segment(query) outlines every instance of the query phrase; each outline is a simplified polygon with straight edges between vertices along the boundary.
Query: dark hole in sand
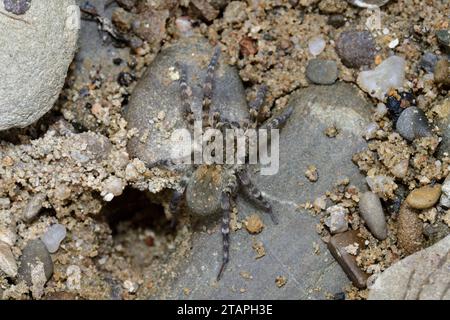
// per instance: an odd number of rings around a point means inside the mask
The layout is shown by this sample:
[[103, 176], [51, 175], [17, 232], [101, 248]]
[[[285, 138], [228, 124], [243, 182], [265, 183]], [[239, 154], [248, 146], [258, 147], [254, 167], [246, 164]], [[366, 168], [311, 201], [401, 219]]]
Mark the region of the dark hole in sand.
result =
[[162, 205], [154, 203], [149, 199], [146, 193], [132, 188], [126, 188], [121, 196], [115, 198], [104, 206], [101, 212], [101, 216], [105, 218], [114, 236], [131, 229], [139, 230], [150, 229], [157, 231], [168, 228], [169, 222], [164, 213], [164, 209]]

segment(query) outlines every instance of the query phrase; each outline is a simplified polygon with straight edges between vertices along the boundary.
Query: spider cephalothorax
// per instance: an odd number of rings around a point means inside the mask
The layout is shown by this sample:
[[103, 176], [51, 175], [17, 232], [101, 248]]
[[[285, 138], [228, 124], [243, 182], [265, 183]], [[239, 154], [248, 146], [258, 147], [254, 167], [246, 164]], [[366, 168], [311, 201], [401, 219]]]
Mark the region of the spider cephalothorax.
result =
[[[278, 221], [272, 211], [271, 205], [252, 182], [247, 171], [247, 165], [248, 153], [244, 157], [244, 164], [203, 164], [191, 165], [193, 169], [185, 171], [180, 183], [180, 189], [174, 191], [169, 204], [169, 210], [172, 216], [176, 217], [180, 209], [182, 201], [185, 196], [190, 199], [191, 203], [188, 207], [194, 207], [198, 208], [195, 213], [199, 215], [209, 215], [220, 211], [222, 212], [223, 260], [217, 278], [219, 280], [229, 260], [230, 213], [234, 204], [234, 199], [237, 195], [238, 190], [242, 190], [249, 199], [269, 213], [275, 225]], [[261, 107], [264, 102], [267, 86], [261, 86], [255, 100], [249, 106], [251, 119], [241, 119], [240, 123], [231, 122], [225, 118], [216, 110], [210, 108], [213, 95], [215, 70], [219, 60], [220, 48], [216, 48], [207, 69], [203, 87], [203, 101], [202, 114], [196, 117], [191, 106], [190, 100], [192, 91], [188, 83], [189, 76], [185, 67], [181, 64], [177, 63], [180, 74], [179, 84], [182, 108], [188, 127], [193, 128], [194, 121], [200, 121], [203, 130], [216, 129], [223, 132], [227, 129], [240, 129], [245, 130], [258, 127], [258, 121]], [[283, 113], [260, 126], [266, 130], [277, 129], [283, 125], [292, 113], [292, 109], [288, 109]], [[205, 194], [218, 201], [206, 201], [207, 205], [201, 206], [195, 203]], [[152, 165], [168, 163], [171, 159], [167, 159]], [[208, 206], [209, 203], [215, 203], [217, 206]], [[203, 189], [208, 189], [205, 193]]]

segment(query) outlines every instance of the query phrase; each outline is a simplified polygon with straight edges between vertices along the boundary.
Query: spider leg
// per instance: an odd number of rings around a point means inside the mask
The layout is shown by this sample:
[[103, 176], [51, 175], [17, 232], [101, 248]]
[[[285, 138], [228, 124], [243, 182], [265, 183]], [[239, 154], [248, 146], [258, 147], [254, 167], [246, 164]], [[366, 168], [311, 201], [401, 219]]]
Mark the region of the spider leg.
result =
[[249, 103], [249, 111], [252, 118], [252, 120], [256, 122], [260, 113], [261, 108], [264, 103], [268, 89], [269, 88], [265, 85], [261, 85], [258, 90], [255, 99]]
[[238, 177], [242, 187], [245, 192], [250, 199], [250, 200], [263, 207], [269, 214], [274, 224], [278, 224], [278, 219], [273, 212], [272, 207], [269, 201], [264, 198], [260, 190], [254, 185], [249, 176], [247, 170], [240, 170], [238, 173]]
[[185, 187], [184, 186], [183, 191], [181, 191], [175, 190], [172, 195], [171, 199], [169, 203], [169, 211], [171, 215], [171, 219], [170, 226], [173, 230], [174, 229], [177, 223], [177, 219], [179, 215]]
[[289, 107], [282, 113], [278, 116], [264, 124], [259, 128], [264, 129], [270, 130], [273, 129], [278, 129], [282, 127], [287, 121], [292, 114], [294, 109], [292, 108], [294, 107]]
[[[218, 45], [214, 50], [214, 52], [209, 64], [206, 72], [206, 76], [203, 88], [203, 119], [204, 125], [210, 124], [213, 121], [210, 121], [210, 114], [209, 116], [211, 102], [213, 93], [214, 79], [215, 70], [218, 63], [221, 51], [220, 47]], [[213, 114], [211, 118], [215, 118], [218, 116]]]
[[182, 105], [182, 110], [184, 114], [187, 118], [189, 123], [193, 123], [195, 119], [195, 117], [191, 107], [190, 100], [190, 99], [192, 95], [192, 91], [188, 84], [187, 79], [187, 72], [186, 67], [181, 65], [182, 64], [177, 63], [177, 68], [181, 69], [180, 70], [180, 78], [179, 82], [180, 90], [180, 94]]
[[230, 240], [229, 242], [230, 234], [230, 225], [231, 203], [231, 197], [235, 194], [237, 187], [237, 180], [234, 172], [230, 177], [230, 179], [222, 192], [220, 201], [221, 209], [223, 214], [222, 219], [222, 225], [221, 230], [223, 241], [223, 254], [222, 263], [217, 276], [217, 281], [220, 280], [227, 265], [229, 261], [229, 254]]
[[221, 209], [223, 213], [222, 220], [222, 225], [221, 230], [223, 241], [223, 252], [222, 263], [217, 276], [217, 280], [218, 282], [221, 278], [226, 266], [229, 261], [229, 250], [230, 242], [229, 244], [230, 226], [230, 214], [231, 210], [230, 197], [227, 193], [223, 193], [221, 197]]

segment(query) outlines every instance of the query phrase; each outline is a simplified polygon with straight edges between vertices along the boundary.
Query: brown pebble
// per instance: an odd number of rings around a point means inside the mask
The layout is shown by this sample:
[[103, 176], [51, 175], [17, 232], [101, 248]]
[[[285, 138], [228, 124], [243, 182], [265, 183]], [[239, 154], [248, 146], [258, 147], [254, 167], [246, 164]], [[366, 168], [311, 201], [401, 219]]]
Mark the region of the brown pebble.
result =
[[425, 186], [414, 190], [407, 196], [406, 201], [412, 208], [417, 209], [426, 209], [430, 208], [435, 205], [438, 201], [440, 197], [441, 193], [441, 186], [442, 185], [438, 184], [433, 186]]
[[254, 234], [260, 233], [264, 227], [264, 225], [261, 219], [257, 214], [253, 214], [246, 219], [244, 223], [246, 228], [249, 233]]
[[422, 230], [422, 223], [419, 218], [419, 211], [415, 210], [408, 205], [405, 201], [401, 206], [398, 217], [398, 225], [397, 236], [399, 245], [406, 253], [411, 254], [418, 251], [422, 248], [423, 239]]
[[246, 56], [255, 55], [257, 52], [258, 51], [255, 45], [255, 41], [248, 37], [245, 37], [241, 39], [239, 43], [240, 47], [240, 52], [241, 50], [242, 55]]
[[358, 267], [356, 260], [356, 256], [349, 253], [346, 247], [357, 244], [359, 248], [363, 248], [364, 244], [364, 240], [359, 236], [357, 231], [352, 230], [343, 233], [337, 234], [330, 238], [330, 240], [327, 245], [330, 252], [340, 265], [349, 278], [357, 288], [363, 289], [366, 288], [366, 283], [368, 276], [365, 272]]
[[434, 70], [434, 80], [437, 84], [441, 84], [450, 85], [450, 84], [449, 63], [447, 59], [448, 58], [446, 58], [439, 60], [436, 64]]

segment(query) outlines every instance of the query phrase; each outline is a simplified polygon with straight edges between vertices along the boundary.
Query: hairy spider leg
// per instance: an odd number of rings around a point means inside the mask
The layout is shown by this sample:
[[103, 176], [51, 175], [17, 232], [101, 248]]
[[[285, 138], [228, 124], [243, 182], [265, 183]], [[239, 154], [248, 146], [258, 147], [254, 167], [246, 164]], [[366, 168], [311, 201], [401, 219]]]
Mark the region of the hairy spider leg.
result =
[[187, 117], [189, 123], [191, 124], [194, 122], [195, 118], [191, 105], [190, 100], [192, 96], [192, 91], [188, 84], [187, 77], [187, 71], [186, 66], [177, 63], [177, 67], [180, 71], [180, 81], [179, 79], [180, 94], [183, 114]]
[[281, 128], [285, 124], [292, 114], [294, 109], [292, 106], [288, 108], [284, 111], [284, 112], [274, 118], [261, 126], [260, 129], [265, 129], [269, 130], [273, 129], [277, 129]]
[[219, 46], [216, 46], [213, 55], [207, 68], [206, 75], [203, 87], [203, 114], [202, 118], [203, 122], [203, 127], [208, 126], [213, 127], [214, 119], [219, 116], [214, 114], [210, 116], [210, 108], [213, 94], [214, 82], [214, 78], [215, 72], [220, 56], [221, 50]]
[[274, 224], [278, 224], [278, 219], [274, 213], [271, 205], [269, 201], [263, 197], [261, 192], [254, 184], [251, 180], [246, 169], [241, 169], [237, 174], [242, 188], [249, 198], [253, 202], [264, 208], [265, 211], [268, 212]]
[[221, 230], [223, 241], [223, 252], [222, 263], [217, 276], [217, 281], [220, 280], [227, 265], [229, 261], [230, 234], [230, 226], [231, 204], [231, 198], [235, 193], [237, 188], [237, 184], [236, 175], [233, 173], [230, 177], [230, 179], [227, 185], [224, 189], [221, 195], [221, 199], [220, 204], [222, 212], [222, 225]]
[[261, 85], [258, 89], [255, 99], [249, 103], [249, 111], [253, 121], [256, 123], [260, 114], [261, 108], [263, 105], [265, 101], [268, 89], [269, 88], [265, 85]]

